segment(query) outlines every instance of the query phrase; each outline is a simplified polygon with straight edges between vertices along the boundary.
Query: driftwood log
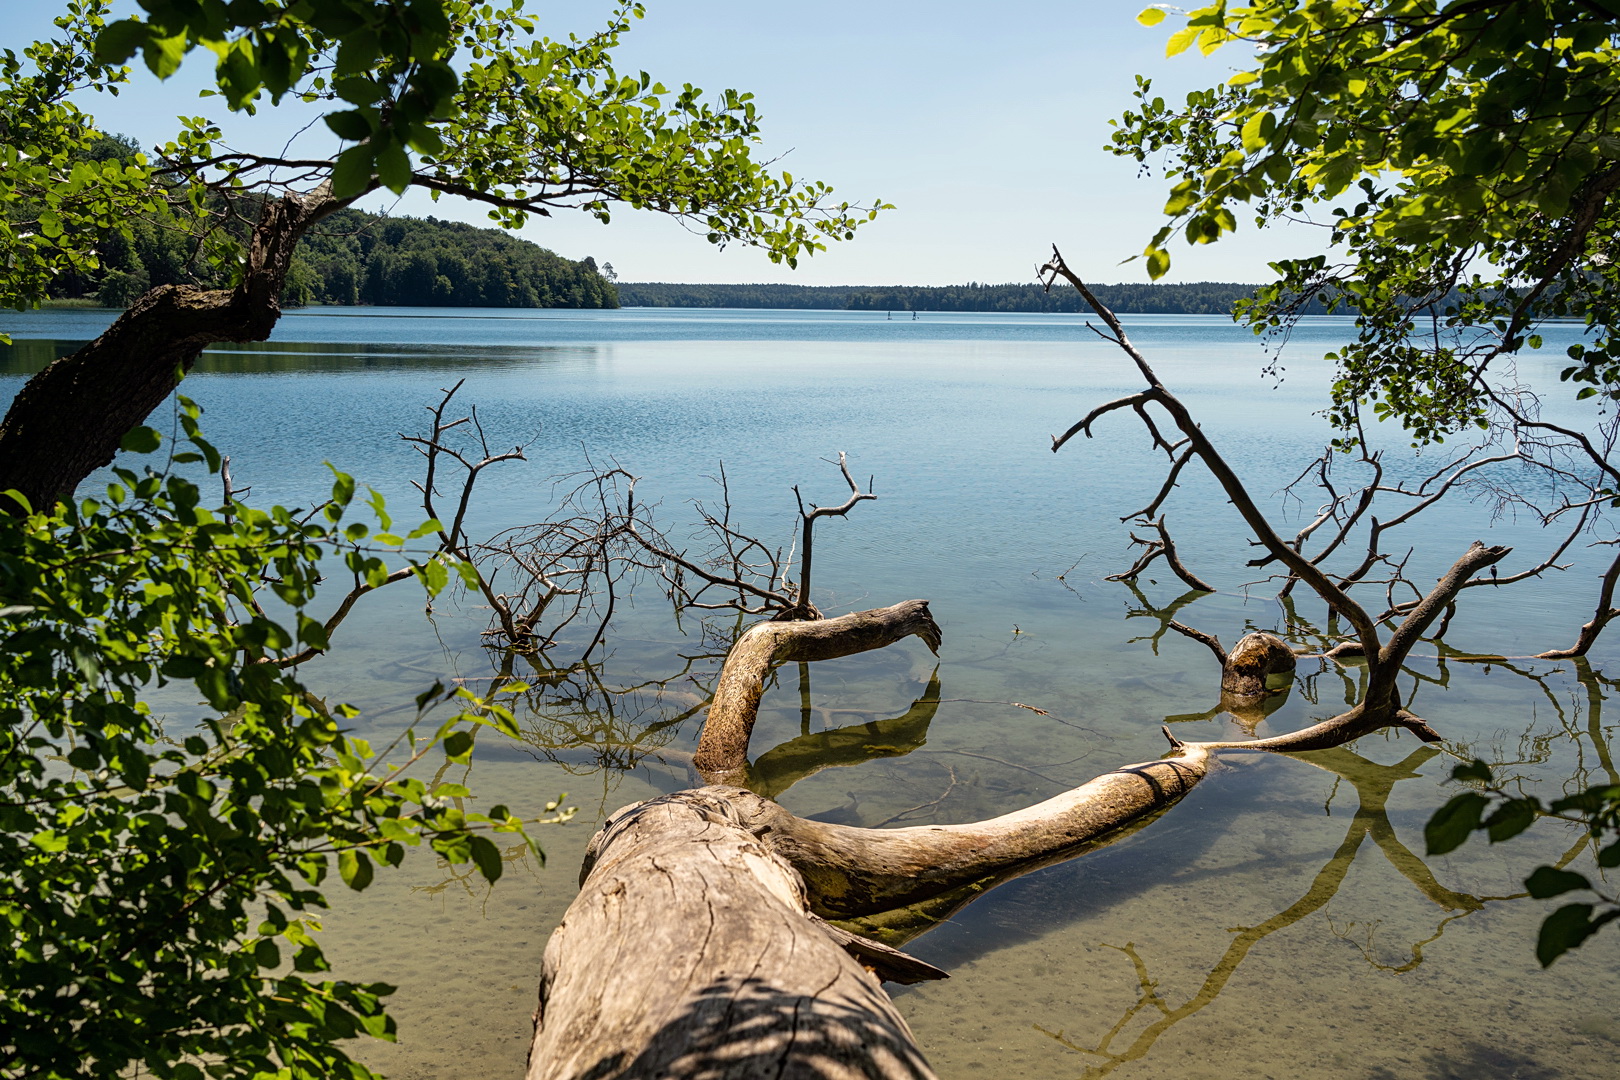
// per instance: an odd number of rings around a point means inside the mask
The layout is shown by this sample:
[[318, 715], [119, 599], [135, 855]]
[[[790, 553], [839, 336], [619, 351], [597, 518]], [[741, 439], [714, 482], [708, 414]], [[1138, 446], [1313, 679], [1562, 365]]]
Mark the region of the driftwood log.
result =
[[[528, 1080], [625, 1077], [919, 1078], [934, 1075], [880, 984], [945, 977], [943, 971], [824, 920], [875, 920], [933, 905], [952, 909], [1000, 881], [1112, 841], [1179, 800], [1209, 772], [1211, 754], [1193, 744], [1169, 759], [1126, 766], [1040, 804], [998, 818], [963, 825], [867, 830], [801, 819], [753, 791], [716, 782], [616, 811], [593, 840], [581, 873], [581, 891], [546, 948]], [[761, 623], [744, 633], [728, 656], [697, 756], [708, 781], [747, 775], [746, 751], [766, 678], [775, 663], [849, 655], [916, 635], [935, 648], [940, 634], [922, 600], [822, 621]]]

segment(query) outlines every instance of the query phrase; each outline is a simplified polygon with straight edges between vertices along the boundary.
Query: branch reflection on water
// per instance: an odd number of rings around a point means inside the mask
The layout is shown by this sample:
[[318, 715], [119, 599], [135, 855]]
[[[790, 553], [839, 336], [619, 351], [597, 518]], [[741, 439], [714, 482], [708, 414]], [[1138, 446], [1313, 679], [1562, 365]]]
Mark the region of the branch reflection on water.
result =
[[[1518, 773], [1513, 778], [1525, 787], [1542, 779], [1557, 754], [1573, 760], [1566, 789], [1585, 787], [1600, 775], [1620, 783], [1601, 712], [1603, 698], [1620, 684], [1594, 670], [1584, 657], [1550, 669], [1490, 657], [1489, 665], [1531, 683], [1556, 718], [1536, 722], [1518, 736], [1498, 735], [1485, 745], [1422, 746], [1393, 765], [1383, 765], [1344, 747], [1291, 756], [1336, 777], [1325, 811], [1352, 788], [1359, 800], [1343, 838], [1295, 902], [1256, 925], [1233, 928], [1234, 937], [1193, 995], [1176, 1005], [1161, 994], [1150, 961], [1133, 942], [1109, 946], [1129, 960], [1136, 977], [1136, 992], [1117, 1020], [1094, 1042], [1034, 1025], [1058, 1044], [1092, 1060], [1082, 1075], [1091, 1080], [1147, 1055], [1166, 1031], [1215, 1002], [1253, 949], [1266, 938], [1324, 910], [1337, 895], [1367, 842], [1440, 914], [1431, 931], [1393, 946], [1382, 923], [1327, 920], [1328, 932], [1354, 946], [1371, 967], [1391, 973], [1412, 972], [1451, 925], [1493, 904], [1526, 898], [1527, 892], [1480, 896], [1448, 887], [1399, 837], [1386, 808], [1396, 784], [1421, 776], [1420, 769], [1441, 753], [1484, 758]], [[530, 683], [524, 741], [541, 755], [579, 773], [616, 773], [651, 768], [656, 786], [682, 787], [698, 783], [687, 748], [696, 733], [682, 729], [706, 708], [725, 642], [688, 658], [674, 675], [622, 685], [612, 683], [599, 666], [525, 674]], [[910, 768], [905, 775], [912, 784], [932, 774], [940, 787], [937, 795], [870, 825], [946, 819], [960, 780], [952, 762], [965, 751], [923, 749], [943, 698], [938, 666], [909, 708], [892, 717], [830, 727], [849, 710], [817, 708], [811, 692], [809, 664], [779, 670], [778, 677], [797, 675], [798, 735], [758, 755], [747, 768], [747, 787], [776, 800], [798, 783], [823, 770], [930, 752], [936, 769]], [[1072, 849], [919, 905], [847, 923], [847, 928], [895, 947], [926, 933], [1005, 881], [1084, 853]], [[1358, 665], [1327, 662], [1257, 703], [1222, 700], [1204, 712], [1167, 716], [1168, 724], [1212, 720], [1225, 713], [1248, 732], [1286, 703], [1293, 685], [1312, 706], [1329, 696], [1357, 700], [1364, 680]], [[1440, 644], [1437, 655], [1407, 669], [1411, 699], [1426, 690], [1451, 690], [1458, 670], [1481, 671], [1485, 658], [1456, 655]], [[1164, 610], [1145, 603], [1131, 615], [1156, 617], [1162, 625], [1149, 637], [1155, 645], [1189, 595]], [[1588, 848], [1584, 835], [1556, 863], [1563, 868]], [[1109, 842], [1151, 825], [1153, 818], [1137, 823]], [[438, 894], [457, 882], [454, 877], [424, 891]]]
[[[1146, 1055], [1167, 1030], [1213, 1003], [1254, 946], [1268, 936], [1293, 925], [1326, 906], [1336, 896], [1365, 841], [1371, 839], [1390, 864], [1426, 898], [1446, 913], [1432, 934], [1408, 946], [1409, 959], [1399, 965], [1382, 964], [1372, 956], [1370, 926], [1361, 952], [1372, 966], [1395, 972], [1411, 971], [1423, 961], [1423, 948], [1438, 939], [1449, 925], [1495, 902], [1524, 898], [1525, 892], [1496, 896], [1478, 896], [1453, 890], [1441, 884], [1426, 864], [1399, 839], [1387, 815], [1386, 804], [1396, 783], [1419, 776], [1419, 767], [1443, 751], [1426, 744], [1395, 765], [1380, 765], [1343, 747], [1290, 756], [1334, 774], [1353, 785], [1360, 802], [1342, 842], [1298, 901], [1257, 925], [1232, 929], [1236, 936], [1195, 993], [1178, 1006], [1173, 1006], [1158, 993], [1158, 984], [1133, 943], [1113, 947], [1130, 959], [1138, 982], [1139, 996], [1094, 1045], [1085, 1045], [1059, 1031], [1033, 1026], [1066, 1048], [1100, 1060], [1084, 1069], [1083, 1080], [1094, 1080]], [[1135, 1019], [1144, 1013], [1158, 1016], [1122, 1047], [1116, 1045]], [[1588, 844], [1584, 837], [1558, 861], [1561, 867], [1576, 857]]]

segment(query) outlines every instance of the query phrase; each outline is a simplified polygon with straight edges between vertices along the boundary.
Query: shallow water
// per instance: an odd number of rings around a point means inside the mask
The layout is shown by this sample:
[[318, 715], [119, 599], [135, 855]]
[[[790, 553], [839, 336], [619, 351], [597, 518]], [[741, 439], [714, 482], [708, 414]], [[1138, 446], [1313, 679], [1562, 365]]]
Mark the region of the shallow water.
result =
[[[764, 701], [755, 750], [874, 722], [887, 755], [803, 777], [778, 797], [791, 810], [864, 825], [966, 821], [1024, 806], [1118, 765], [1159, 756], [1167, 717], [1185, 739], [1219, 735], [1217, 672], [1203, 647], [1164, 631], [1162, 611], [1184, 592], [1160, 563], [1133, 591], [1105, 580], [1133, 558], [1120, 520], [1155, 493], [1164, 467], [1133, 418], [1119, 413], [1054, 457], [1049, 440], [1095, 404], [1138, 388], [1130, 363], [1071, 316], [929, 315], [915, 321], [847, 312], [465, 312], [351, 310], [289, 314], [269, 344], [208, 352], [185, 387], [255, 502], [309, 505], [330, 485], [327, 459], [388, 494], [396, 517], [406, 518], [415, 456], [397, 435], [418, 431], [438, 390], [462, 378], [495, 447], [528, 441], [528, 460], [489, 473], [472, 524], [483, 533], [548, 516], [558, 475], [610, 457], [638, 475], [667, 525], [685, 520], [723, 457], [738, 518], [771, 540], [791, 541], [794, 483], [816, 502], [840, 502], [843, 482], [821, 459], [843, 450], [880, 496], [817, 534], [817, 602], [831, 613], [926, 596], [946, 634], [938, 660], [914, 640], [867, 655], [785, 670]], [[1620, 1040], [1620, 934], [1608, 932], [1543, 973], [1531, 953], [1545, 904], [1515, 896], [1533, 866], [1562, 857], [1580, 838], [1546, 824], [1503, 846], [1472, 842], [1446, 859], [1422, 859], [1422, 823], [1446, 796], [1451, 758], [1392, 734], [1310, 762], [1238, 756], [1166, 816], [1114, 846], [1005, 884], [906, 947], [954, 976], [895, 996], [942, 1076], [1612, 1077]], [[523, 745], [481, 743], [469, 780], [480, 799], [534, 812], [562, 790], [582, 809], [575, 823], [541, 829], [548, 865], [518, 859], [494, 889], [421, 858], [359, 895], [334, 896], [326, 943], [346, 974], [396, 982], [401, 1043], [363, 1049], [394, 1077], [504, 1077], [520, 1071], [543, 941], [567, 904], [592, 823], [621, 804], [690, 782], [656, 751], [692, 749], [715, 659], [698, 634], [683, 636], [652, 589], [620, 623], [598, 687], [530, 701]], [[1544, 798], [1611, 770], [1617, 638], [1610, 633], [1587, 664], [1413, 662], [1414, 707], [1461, 751], [1506, 759]], [[1342, 322], [1313, 319], [1293, 338], [1282, 383], [1260, 375], [1267, 356], [1249, 334], [1211, 317], [1133, 318], [1131, 334], [1260, 496], [1283, 486], [1320, 445], [1325, 369], [1315, 356], [1342, 336]], [[364, 733], [392, 735], [410, 698], [438, 677], [489, 678], [477, 607], [440, 603], [430, 620], [407, 585], [367, 599], [308, 678], [319, 691], [361, 706]], [[1221, 590], [1181, 607], [1175, 617], [1234, 641], [1247, 627], [1280, 628], [1284, 614], [1249, 567], [1243, 526], [1203, 478], [1188, 476], [1166, 509], [1186, 561]], [[1591, 613], [1599, 548], [1538, 586], [1473, 590], [1448, 642], [1516, 656], [1567, 643]], [[1474, 538], [1518, 545], [1503, 573], [1538, 561], [1536, 530], [1463, 502], [1410, 533], [1416, 578], [1439, 572]], [[98, 312], [46, 312], [0, 319], [19, 343], [0, 355], [0, 395], [106, 322]], [[1310, 663], [1261, 734], [1332, 714], [1355, 683]], [[1551, 359], [1521, 365], [1550, 386], [1558, 365]], [[1392, 467], [1417, 472], [1432, 461], [1391, 452]], [[1272, 499], [1278, 519], [1315, 510]], [[663, 679], [632, 694], [602, 692]]]

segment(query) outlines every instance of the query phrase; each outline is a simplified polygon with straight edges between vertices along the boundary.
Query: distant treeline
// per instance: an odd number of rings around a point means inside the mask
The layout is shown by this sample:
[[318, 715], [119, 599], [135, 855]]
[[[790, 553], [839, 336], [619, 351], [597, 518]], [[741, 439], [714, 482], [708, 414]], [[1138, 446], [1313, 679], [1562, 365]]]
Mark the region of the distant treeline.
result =
[[[1035, 284], [970, 284], [955, 286], [816, 286], [781, 284], [724, 285], [620, 282], [617, 286], [620, 303], [627, 306], [763, 308], [962, 312], [1079, 312], [1087, 309], [1077, 291], [1065, 284], [1048, 291]], [[1201, 282], [1182, 284], [1127, 284], [1091, 286], [1100, 300], [1121, 314], [1229, 314], [1235, 301], [1253, 294], [1256, 284]], [[1314, 300], [1304, 313], [1322, 314], [1323, 307]]]

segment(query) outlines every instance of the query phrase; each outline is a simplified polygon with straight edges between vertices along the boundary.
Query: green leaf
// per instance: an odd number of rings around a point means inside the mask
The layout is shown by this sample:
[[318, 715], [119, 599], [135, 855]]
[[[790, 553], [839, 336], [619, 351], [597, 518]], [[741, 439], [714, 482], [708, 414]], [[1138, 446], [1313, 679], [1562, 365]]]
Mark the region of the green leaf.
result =
[[443, 525], [436, 519], [429, 519], [408, 533], [406, 539], [411, 540], [444, 531]]
[[318, 650], [326, 650], [329, 646], [328, 636], [323, 624], [316, 620], [300, 613], [298, 617], [298, 640], [304, 644]]
[[124, 64], [143, 46], [152, 34], [151, 27], [135, 18], [127, 18], [106, 25], [96, 36], [94, 47], [97, 58], [105, 63], [116, 65]]
[[367, 501], [377, 518], [381, 528], [385, 531], [391, 529], [391, 519], [386, 510], [386, 502], [384, 496], [373, 488], [368, 488], [369, 494]]
[[1178, 31], [1169, 38], [1166, 47], [1166, 57], [1173, 57], [1185, 51], [1197, 40], [1201, 28], [1194, 26], [1188, 26]]
[[1453, 797], [1433, 815], [1425, 827], [1426, 852], [1430, 855], [1444, 854], [1454, 850], [1464, 842], [1472, 831], [1480, 826], [1481, 816], [1490, 801], [1483, 795], [1473, 792], [1466, 792]]
[[362, 891], [372, 882], [374, 870], [371, 859], [365, 852], [352, 849], [339, 852], [339, 871], [343, 882], [355, 891]]
[[273, 941], [266, 939], [261, 939], [253, 946], [253, 953], [255, 961], [260, 968], [277, 968], [281, 962], [281, 956], [280, 951]]
[[338, 156], [332, 172], [332, 193], [334, 198], [345, 199], [362, 194], [370, 185], [373, 176], [372, 167], [374, 151], [370, 144], [364, 143], [346, 149]]
[[1567, 892], [1591, 887], [1587, 879], [1582, 875], [1548, 866], [1540, 866], [1525, 880], [1525, 884], [1532, 897], [1538, 899], [1547, 899]]
[[1579, 947], [1597, 928], [1591, 920], [1592, 904], [1572, 904], [1560, 908], [1545, 919], [1540, 929], [1535, 954], [1543, 967], [1548, 967], [1560, 956], [1571, 949]]
[[127, 452], [141, 454], [153, 453], [161, 446], [162, 436], [158, 430], [144, 426], [138, 426], [125, 433], [120, 442], [120, 450]]
[[473, 835], [470, 840], [470, 848], [472, 859], [483, 877], [492, 883], [500, 879], [503, 871], [503, 863], [499, 848], [491, 840], [481, 835]]
[[376, 158], [377, 174], [381, 183], [396, 194], [402, 194], [410, 185], [412, 175], [409, 157], [403, 146], [396, 139], [387, 139], [378, 147]]
[[426, 708], [428, 703], [438, 698], [445, 690], [444, 684], [440, 681], [436, 680], [432, 687], [416, 696], [415, 701], [416, 707], [419, 712]]
[[325, 118], [326, 125], [343, 140], [358, 143], [370, 137], [374, 130], [373, 123], [364, 111], [356, 109], [330, 113]]
[[469, 731], [459, 730], [446, 735], [443, 745], [448, 758], [453, 761], [464, 764], [474, 744], [474, 737]]
[[1168, 272], [1170, 265], [1170, 257], [1168, 252], [1162, 249], [1151, 248], [1146, 253], [1147, 268], [1151, 279], [1156, 281], [1164, 276]]
[[1243, 126], [1240, 137], [1244, 150], [1252, 154], [1265, 149], [1275, 128], [1275, 117], [1269, 112], [1261, 112], [1250, 118]]
[[1151, 7], [1142, 11], [1137, 17], [1136, 21], [1146, 27], [1156, 26], [1166, 18], [1166, 12], [1159, 8]]
[[1489, 765], [1481, 759], [1475, 759], [1467, 763], [1455, 766], [1452, 771], [1451, 778], [1458, 781], [1472, 781], [1487, 784], [1493, 782], [1493, 774]]
[[1536, 820], [1538, 804], [1532, 800], [1516, 799], [1501, 804], [1484, 822], [1490, 841], [1496, 843], [1517, 835], [1525, 830]]
[[180, 67], [189, 44], [187, 33], [182, 33], [162, 39], [151, 33], [142, 44], [144, 58], [149, 69], [160, 79], [166, 79], [176, 72]]
[[356, 489], [355, 479], [350, 475], [339, 471], [328, 462], [328, 467], [334, 473], [335, 479], [332, 491], [332, 501], [341, 507], [347, 507], [352, 500]]
[[449, 583], [449, 571], [442, 562], [436, 559], [432, 559], [419, 566], [419, 573], [430, 595], [438, 595]]

